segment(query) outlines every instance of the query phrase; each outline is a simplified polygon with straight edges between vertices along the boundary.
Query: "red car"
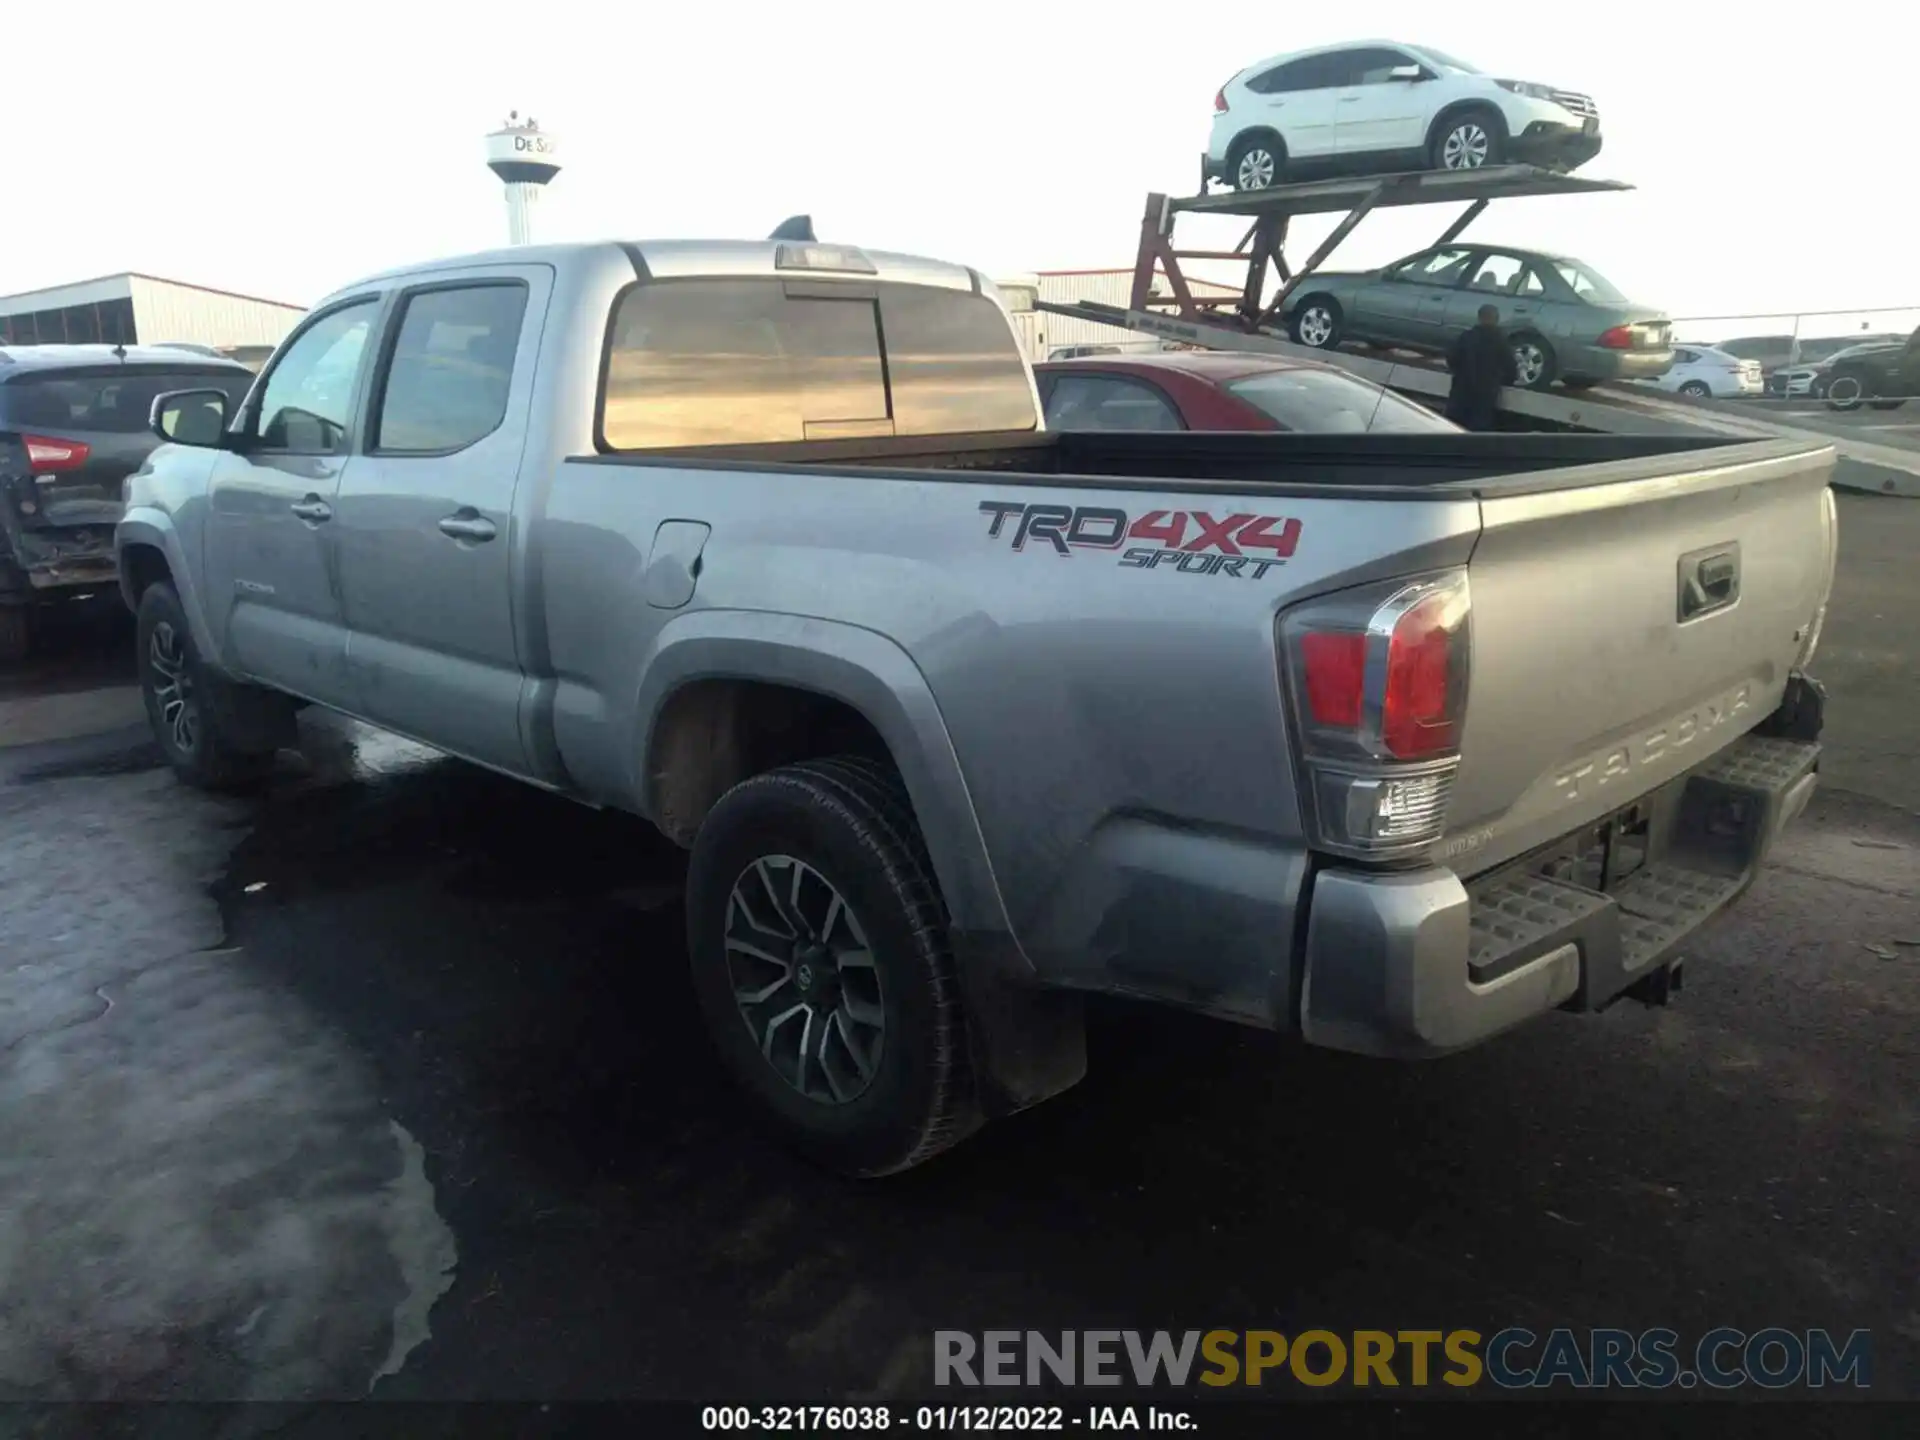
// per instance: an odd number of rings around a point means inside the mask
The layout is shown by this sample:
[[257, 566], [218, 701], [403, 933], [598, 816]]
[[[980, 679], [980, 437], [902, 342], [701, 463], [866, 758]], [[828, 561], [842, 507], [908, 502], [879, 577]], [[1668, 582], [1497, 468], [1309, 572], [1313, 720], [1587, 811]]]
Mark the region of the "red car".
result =
[[1415, 403], [1331, 365], [1277, 357], [1194, 351], [1101, 356], [1039, 363], [1035, 368], [1048, 429], [1118, 431], [1288, 431], [1306, 433], [1400, 432], [1461, 433], [1457, 425]]

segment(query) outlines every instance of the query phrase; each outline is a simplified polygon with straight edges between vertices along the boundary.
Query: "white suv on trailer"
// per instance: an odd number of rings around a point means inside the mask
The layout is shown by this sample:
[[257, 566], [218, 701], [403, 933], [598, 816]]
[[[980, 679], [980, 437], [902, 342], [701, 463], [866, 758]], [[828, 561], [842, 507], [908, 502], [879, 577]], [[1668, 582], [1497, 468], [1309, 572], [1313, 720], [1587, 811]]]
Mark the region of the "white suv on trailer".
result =
[[1371, 40], [1269, 58], [1239, 73], [1217, 92], [1205, 175], [1246, 191], [1318, 176], [1425, 168], [1459, 170], [1518, 161], [1569, 171], [1597, 155], [1602, 143], [1597, 109], [1589, 96], [1527, 81], [1498, 78], [1429, 47]]

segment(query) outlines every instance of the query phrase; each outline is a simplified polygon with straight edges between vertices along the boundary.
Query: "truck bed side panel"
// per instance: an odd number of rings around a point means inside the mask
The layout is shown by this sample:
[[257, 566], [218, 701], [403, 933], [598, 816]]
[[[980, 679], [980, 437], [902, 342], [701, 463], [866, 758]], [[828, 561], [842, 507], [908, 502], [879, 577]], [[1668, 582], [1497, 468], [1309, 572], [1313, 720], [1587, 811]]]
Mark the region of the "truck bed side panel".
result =
[[1267, 1025], [1284, 1002], [1304, 856], [1276, 663], [1273, 620], [1292, 596], [1465, 561], [1479, 527], [1474, 499], [1213, 499], [1182, 492], [987, 484], [819, 470], [811, 473], [566, 463], [547, 497], [546, 628], [558, 683], [554, 732], [574, 776], [637, 779], [647, 715], [637, 713], [645, 660], [682, 622], [642, 600], [650, 539], [660, 522], [683, 518], [711, 525], [688, 618], [710, 609], [763, 617], [770, 630], [810, 617], [888, 636], [911, 656], [940, 706], [1014, 934], [1035, 970], [1060, 983], [1154, 994]]

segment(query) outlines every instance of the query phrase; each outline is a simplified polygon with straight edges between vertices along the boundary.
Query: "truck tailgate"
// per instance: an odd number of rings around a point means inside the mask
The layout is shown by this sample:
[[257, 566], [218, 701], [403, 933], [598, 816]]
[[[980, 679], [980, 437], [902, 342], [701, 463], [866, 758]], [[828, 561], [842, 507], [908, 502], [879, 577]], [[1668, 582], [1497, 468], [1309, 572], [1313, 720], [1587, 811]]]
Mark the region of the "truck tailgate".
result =
[[1645, 479], [1645, 463], [1603, 464], [1562, 472], [1565, 488], [1482, 499], [1483, 532], [1470, 560], [1472, 665], [1466, 721], [1444, 855], [1461, 874], [1478, 873], [1598, 820], [1706, 760], [1772, 713], [1810, 640], [1830, 581], [1836, 539], [1830, 494], [1831, 448], [1811, 448], [1785, 454], [1708, 466], [1676, 456], [1669, 473]]

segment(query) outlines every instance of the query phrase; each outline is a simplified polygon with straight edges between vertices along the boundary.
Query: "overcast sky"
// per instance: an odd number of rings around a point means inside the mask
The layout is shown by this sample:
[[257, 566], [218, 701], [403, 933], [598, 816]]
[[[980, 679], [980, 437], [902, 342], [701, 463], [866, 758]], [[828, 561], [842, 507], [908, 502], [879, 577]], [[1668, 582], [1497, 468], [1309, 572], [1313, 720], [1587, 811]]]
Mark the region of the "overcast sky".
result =
[[[15, 1], [4, 25], [12, 178], [0, 240], [0, 293], [131, 269], [304, 303], [371, 269], [504, 242], [501, 190], [483, 166], [482, 137], [516, 107], [557, 136], [565, 168], [540, 203], [538, 237], [762, 236], [789, 213], [811, 211], [821, 238], [930, 254], [998, 274], [1130, 264], [1145, 192], [1193, 192], [1217, 87], [1266, 55], [1372, 36], [1428, 43], [1502, 75], [1592, 92], [1602, 112], [1606, 149], [1583, 173], [1635, 182], [1634, 194], [1496, 202], [1469, 235], [1578, 254], [1633, 296], [1682, 316], [1920, 304], [1912, 120], [1920, 5], [1855, 3], [1831, 26], [1818, 5], [1413, 3], [1325, 6], [1213, 3], [794, 0], [670, 6], [553, 0], [435, 7], [410, 1], [56, 7]], [[1377, 215], [1363, 224], [1332, 264], [1376, 264], [1425, 245], [1452, 215], [1441, 207]], [[1181, 237], [1200, 248], [1232, 245], [1239, 224], [1183, 222]]]

